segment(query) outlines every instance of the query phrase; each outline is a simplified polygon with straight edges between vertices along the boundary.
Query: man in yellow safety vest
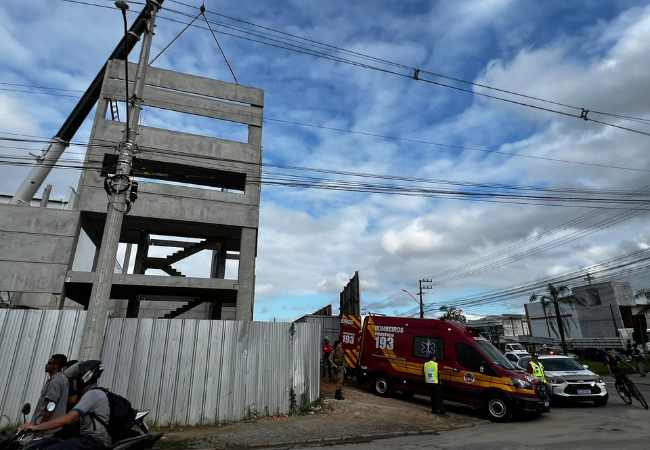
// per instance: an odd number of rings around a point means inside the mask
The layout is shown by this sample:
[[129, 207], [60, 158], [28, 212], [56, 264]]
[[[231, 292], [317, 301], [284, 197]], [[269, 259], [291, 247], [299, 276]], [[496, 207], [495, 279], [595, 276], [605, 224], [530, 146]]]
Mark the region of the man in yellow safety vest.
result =
[[435, 351], [429, 352], [430, 361], [429, 361], [423, 365], [423, 371], [425, 378], [425, 382], [428, 389], [431, 400], [431, 413], [440, 415], [442, 417], [448, 418], [449, 416], [446, 411], [442, 397], [440, 387], [439, 365], [436, 361], [436, 355]]
[[549, 399], [552, 395], [552, 388], [547, 382], [544, 371], [544, 367], [540, 361], [539, 363], [539, 358], [538, 354], [533, 353], [530, 358], [532, 358], [527, 367], [527, 372], [533, 375], [541, 380], [545, 385], [545, 386]]

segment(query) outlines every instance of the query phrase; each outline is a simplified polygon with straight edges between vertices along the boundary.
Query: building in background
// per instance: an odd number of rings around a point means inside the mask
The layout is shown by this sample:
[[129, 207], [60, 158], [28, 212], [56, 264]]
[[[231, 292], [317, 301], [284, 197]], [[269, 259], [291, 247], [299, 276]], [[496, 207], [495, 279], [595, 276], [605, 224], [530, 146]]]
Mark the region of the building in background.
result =
[[[576, 287], [572, 288], [572, 294], [585, 300], [586, 306], [578, 306], [566, 307], [562, 318], [567, 322], [566, 339], [628, 339], [623, 334], [632, 334], [635, 341], [641, 342], [641, 331], [647, 329], [646, 317], [640, 313], [646, 300], [636, 302], [630, 283], [624, 282], [605, 282]], [[556, 320], [554, 311], [549, 310], [545, 311], [540, 302], [525, 303], [526, 313], [532, 336], [559, 339], [557, 331], [553, 326]]]

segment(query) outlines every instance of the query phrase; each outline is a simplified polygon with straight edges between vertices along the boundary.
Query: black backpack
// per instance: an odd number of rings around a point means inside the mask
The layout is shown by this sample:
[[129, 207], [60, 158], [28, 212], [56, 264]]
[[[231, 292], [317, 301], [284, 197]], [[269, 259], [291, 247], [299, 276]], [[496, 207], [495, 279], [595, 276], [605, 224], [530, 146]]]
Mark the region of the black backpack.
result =
[[98, 389], [105, 393], [108, 399], [110, 408], [109, 423], [107, 424], [95, 414], [90, 413], [91, 418], [97, 421], [107, 429], [109, 435], [114, 443], [127, 438], [131, 437], [130, 433], [133, 426], [135, 425], [136, 411], [127, 399], [111, 392], [107, 389], [100, 387], [95, 387], [92, 389]]

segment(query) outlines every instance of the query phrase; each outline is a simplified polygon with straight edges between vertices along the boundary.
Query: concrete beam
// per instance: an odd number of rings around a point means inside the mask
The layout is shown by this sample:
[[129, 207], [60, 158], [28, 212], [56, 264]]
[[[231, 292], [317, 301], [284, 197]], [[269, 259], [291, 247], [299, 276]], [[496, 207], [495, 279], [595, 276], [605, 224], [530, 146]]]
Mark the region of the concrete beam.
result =
[[[254, 106], [247, 106], [169, 90], [145, 86], [143, 96], [145, 106], [200, 116], [261, 127], [263, 118], [263, 108]], [[125, 86], [122, 80], [109, 80], [106, 85], [106, 98], [121, 100], [125, 98]]]
[[[223, 168], [224, 162], [218, 159], [228, 160], [228, 164], [240, 162], [245, 163], [259, 163], [260, 145], [246, 143], [187, 133], [144, 126], [140, 125], [138, 129], [138, 146], [144, 152], [146, 158], [174, 163], [193, 164], [202, 167], [208, 167]], [[121, 122], [99, 119], [97, 125], [94, 144], [90, 149], [91, 155], [102, 155], [106, 153], [113, 153], [113, 148], [117, 146], [122, 137], [123, 126]], [[165, 156], [164, 151], [173, 152], [178, 155]], [[155, 154], [146, 154], [147, 150], [155, 151]], [[250, 164], [240, 166], [250, 170]], [[258, 126], [253, 128], [261, 130]], [[178, 153], [182, 159], [180, 162]]]
[[[259, 106], [264, 106], [264, 90], [260, 89], [197, 76], [176, 72], [149, 66], [146, 76], [146, 84], [189, 93], [213, 97], [231, 101]], [[124, 66], [123, 61], [114, 60], [109, 73], [110, 78], [125, 79]], [[130, 79], [136, 72], [136, 64], [129, 63]]]
[[[213, 196], [214, 191], [186, 188], [170, 185], [141, 182], [139, 186], [139, 197], [128, 217], [145, 218], [178, 222], [197, 223], [254, 228], [258, 226], [259, 220], [259, 207], [254, 205], [238, 204], [206, 198]], [[86, 186], [79, 205], [79, 210], [105, 215], [107, 202], [104, 188]], [[187, 189], [190, 195], [198, 194], [205, 198], [186, 197], [182, 195]], [[170, 231], [168, 234], [175, 234]]]

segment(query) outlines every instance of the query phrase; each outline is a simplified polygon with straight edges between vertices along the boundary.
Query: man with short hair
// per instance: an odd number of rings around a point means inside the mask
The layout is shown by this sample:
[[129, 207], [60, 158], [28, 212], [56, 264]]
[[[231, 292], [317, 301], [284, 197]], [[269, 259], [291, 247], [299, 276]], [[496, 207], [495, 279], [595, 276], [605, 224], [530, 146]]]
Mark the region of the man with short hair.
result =
[[[42, 390], [31, 420], [31, 424], [38, 425], [58, 418], [66, 414], [66, 409], [68, 393], [68, 379], [62, 371], [67, 364], [67, 356], [60, 354], [55, 354], [50, 357], [45, 367], [45, 372], [49, 374], [49, 378], [46, 382]], [[34, 437], [37, 438], [43, 437], [48, 438], [53, 436], [60, 428], [58, 428], [39, 433], [35, 433]]]
[[553, 394], [552, 388], [547, 382], [544, 371], [544, 366], [539, 360], [539, 355], [534, 352], [531, 356], [531, 360], [527, 367], [527, 372], [533, 375], [538, 378], [544, 383], [547, 393], [548, 397], [551, 398]]
[[442, 397], [440, 386], [440, 381], [439, 366], [436, 360], [436, 355], [435, 351], [429, 352], [430, 361], [429, 361], [423, 365], [423, 372], [425, 377], [425, 381], [431, 400], [431, 413], [439, 415], [447, 419], [449, 416], [446, 411]]
[[100, 360], [91, 360], [77, 363], [68, 369], [68, 376], [78, 376], [83, 382], [81, 390], [82, 397], [72, 410], [66, 414], [49, 422], [37, 425], [25, 424], [19, 428], [19, 432], [29, 433], [30, 431], [37, 432], [59, 428], [80, 421], [80, 436], [62, 441], [47, 440], [36, 448], [40, 449], [61, 450], [107, 450], [112, 444], [112, 440], [108, 432], [108, 428], [110, 417], [110, 404], [106, 393], [96, 387], [97, 381], [104, 370]]
[[627, 379], [626, 375], [619, 366], [618, 364], [622, 362], [631, 368], [636, 372], [638, 370], [630, 364], [623, 360], [619, 356], [615, 356], [612, 348], [607, 349], [607, 353], [604, 361], [604, 365], [610, 375], [616, 379], [616, 384], [625, 386], [625, 382]]

